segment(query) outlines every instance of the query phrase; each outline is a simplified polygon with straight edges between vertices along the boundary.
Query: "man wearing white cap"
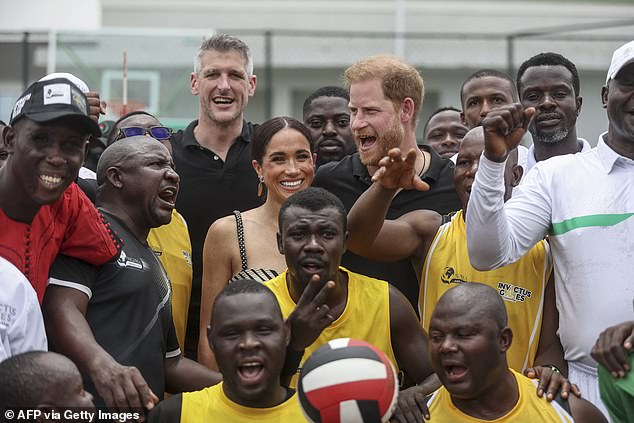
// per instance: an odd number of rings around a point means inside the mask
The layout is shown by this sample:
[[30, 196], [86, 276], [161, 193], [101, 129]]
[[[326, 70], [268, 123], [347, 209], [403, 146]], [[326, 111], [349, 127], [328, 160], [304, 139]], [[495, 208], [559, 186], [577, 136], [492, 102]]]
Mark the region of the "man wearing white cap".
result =
[[482, 270], [496, 268], [515, 261], [544, 236], [549, 235], [554, 261], [557, 301], [559, 313], [559, 333], [569, 368], [569, 379], [579, 385], [582, 394], [606, 413], [598, 394], [597, 364], [590, 355], [592, 347], [602, 329], [631, 319], [634, 294], [634, 177], [634, 40], [615, 50], [601, 97], [609, 120], [608, 131], [600, 136], [596, 148], [579, 154], [554, 157], [535, 166], [508, 202], [503, 202], [504, 190], [503, 176], [506, 158], [526, 131], [535, 112], [535, 108], [525, 108], [520, 104], [509, 105], [490, 112], [484, 120], [485, 148], [472, 189], [466, 223], [469, 254], [473, 266]]

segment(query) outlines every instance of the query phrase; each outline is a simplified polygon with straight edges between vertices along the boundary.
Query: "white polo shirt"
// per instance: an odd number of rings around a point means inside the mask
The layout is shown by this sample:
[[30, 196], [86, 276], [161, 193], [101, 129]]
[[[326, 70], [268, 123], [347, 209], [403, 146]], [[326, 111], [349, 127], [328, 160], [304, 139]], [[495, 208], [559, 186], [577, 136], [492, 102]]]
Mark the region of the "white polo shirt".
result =
[[634, 292], [634, 160], [619, 155], [604, 143], [602, 134], [596, 148], [582, 153], [555, 157], [537, 164], [505, 205], [503, 178], [505, 164], [492, 162], [483, 156], [471, 192], [466, 222], [469, 253], [472, 264], [479, 269], [492, 269], [517, 260], [545, 235], [549, 235], [553, 257], [556, 284], [557, 306], [560, 313], [559, 330], [566, 360], [583, 364], [594, 370], [597, 365], [590, 355], [591, 349], [603, 329], [624, 321], [632, 320]]

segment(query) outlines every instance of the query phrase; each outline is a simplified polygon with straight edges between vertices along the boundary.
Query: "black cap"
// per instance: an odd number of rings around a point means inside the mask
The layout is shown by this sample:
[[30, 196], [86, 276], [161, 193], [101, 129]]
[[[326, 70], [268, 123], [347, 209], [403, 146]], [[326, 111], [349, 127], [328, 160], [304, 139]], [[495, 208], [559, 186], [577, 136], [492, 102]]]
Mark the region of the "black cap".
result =
[[30, 85], [16, 102], [11, 113], [10, 124], [12, 125], [21, 118], [25, 117], [37, 123], [45, 123], [62, 118], [73, 118], [84, 127], [86, 131], [97, 137], [102, 134], [98, 124], [89, 117], [89, 108], [86, 96], [76, 85], [66, 78], [56, 78], [48, 80], [36, 82]]

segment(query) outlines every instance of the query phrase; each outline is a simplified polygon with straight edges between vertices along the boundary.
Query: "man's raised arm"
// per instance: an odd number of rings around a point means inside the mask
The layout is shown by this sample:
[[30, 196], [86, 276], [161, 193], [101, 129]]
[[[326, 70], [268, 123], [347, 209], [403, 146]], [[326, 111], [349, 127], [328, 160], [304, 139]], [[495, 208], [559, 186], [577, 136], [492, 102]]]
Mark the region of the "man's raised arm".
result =
[[348, 214], [348, 250], [375, 261], [394, 261], [410, 257], [420, 248], [421, 243], [430, 242], [440, 225], [441, 218], [436, 212], [428, 210], [416, 210], [395, 220], [385, 220], [389, 205], [399, 189], [417, 189], [425, 192], [430, 187], [416, 175], [415, 164], [416, 155], [413, 149], [403, 157], [400, 150], [396, 148], [389, 151], [388, 155], [379, 162], [380, 167], [373, 177], [374, 184], [360, 196]]
[[532, 170], [520, 187], [515, 190], [512, 198], [505, 205], [504, 200], [505, 189], [504, 182], [505, 163], [509, 153], [518, 145], [528, 126], [534, 113], [532, 108], [524, 109], [520, 104], [516, 103], [491, 111], [483, 121], [485, 137], [485, 147], [471, 191], [466, 217], [467, 240], [469, 256], [472, 265], [479, 270], [490, 270], [518, 260], [537, 242], [545, 236], [550, 225], [550, 201], [544, 194], [540, 174], [538, 168]]

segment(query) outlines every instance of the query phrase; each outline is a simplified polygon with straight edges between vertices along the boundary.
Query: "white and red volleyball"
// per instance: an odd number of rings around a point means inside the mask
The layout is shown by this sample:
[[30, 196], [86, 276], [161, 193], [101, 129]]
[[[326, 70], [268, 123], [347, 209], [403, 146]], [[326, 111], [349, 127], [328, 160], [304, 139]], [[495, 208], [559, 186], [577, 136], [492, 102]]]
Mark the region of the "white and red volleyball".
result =
[[398, 392], [397, 376], [393, 365], [383, 352], [367, 342], [348, 338], [332, 340], [315, 351], [304, 363], [298, 381], [298, 396], [303, 413], [312, 423], [352, 423], [387, 422], [395, 409]]

